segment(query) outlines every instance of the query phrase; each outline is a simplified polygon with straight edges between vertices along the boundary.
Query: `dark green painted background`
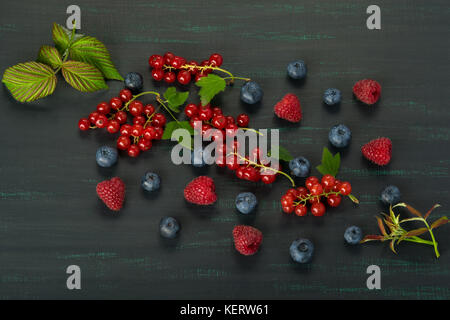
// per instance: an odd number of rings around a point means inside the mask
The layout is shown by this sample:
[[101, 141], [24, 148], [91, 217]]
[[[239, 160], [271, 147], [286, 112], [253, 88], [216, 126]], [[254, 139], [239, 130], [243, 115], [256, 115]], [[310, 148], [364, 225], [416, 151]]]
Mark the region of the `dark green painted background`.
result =
[[[112, 170], [100, 170], [94, 161], [96, 148], [102, 144], [115, 144], [105, 133], [80, 134], [76, 127], [78, 119], [87, 114], [101, 101], [116, 95], [123, 84], [109, 81], [110, 90], [88, 94], [79, 93], [60, 81], [53, 97], [28, 105], [17, 104], [2, 85], [0, 92], [0, 298], [62, 298], [263, 298], [286, 299], [323, 298], [352, 298], [449, 299], [450, 229], [445, 225], [436, 232], [442, 257], [436, 260], [431, 247], [402, 243], [396, 256], [382, 243], [348, 248], [343, 241], [344, 228], [355, 223], [369, 233], [377, 232], [374, 217], [382, 208], [378, 201], [380, 190], [387, 184], [396, 184], [402, 191], [404, 200], [424, 211], [437, 202], [443, 205], [433, 216], [450, 215], [449, 188], [449, 29], [450, 9], [448, 1], [376, 1], [382, 11], [382, 31], [367, 31], [365, 10], [373, 1], [79, 1], [82, 12], [82, 31], [105, 42], [121, 74], [136, 70], [144, 75], [146, 89], [157, 87], [151, 80], [146, 60], [151, 54], [169, 51], [200, 61], [216, 51], [224, 54], [224, 66], [237, 75], [250, 76], [261, 84], [265, 92], [262, 104], [250, 109], [239, 102], [239, 86], [227, 89], [215, 102], [232, 116], [245, 111], [251, 113], [251, 126], [258, 128], [280, 128], [282, 144], [295, 154], [307, 156], [313, 164], [318, 164], [329, 128], [336, 123], [346, 123], [353, 131], [353, 143], [343, 154], [341, 177], [350, 181], [362, 205], [355, 209], [348, 200], [336, 210], [330, 210], [324, 218], [286, 216], [280, 213], [279, 198], [289, 185], [287, 180], [279, 179], [272, 187], [244, 182], [215, 167], [201, 170], [170, 164], [171, 143], [159, 143], [149, 152], [135, 160], [123, 156]], [[0, 8], [1, 69], [36, 57], [40, 44], [51, 44], [51, 22], [66, 23], [66, 7], [73, 2], [56, 1], [2, 1]], [[200, 208], [187, 205], [181, 194], [185, 184], [199, 174], [208, 174], [216, 180], [219, 199], [214, 207]], [[111, 214], [95, 196], [95, 183], [115, 175], [120, 176], [127, 184], [126, 206], [118, 215]], [[231, 230], [237, 223], [249, 223], [264, 231], [264, 241], [259, 253], [251, 257], [240, 256], [233, 248]], [[378, 136], [389, 136], [393, 142], [393, 160], [386, 168], [376, 168], [362, 159], [359, 149], [362, 144]], [[273, 117], [272, 106], [287, 92], [298, 94], [305, 116], [300, 125], [290, 125]], [[374, 78], [383, 85], [381, 102], [373, 108], [361, 106], [352, 98], [351, 89], [354, 82], [363, 78]], [[291, 261], [288, 252], [289, 243], [299, 236], [310, 238], [316, 244], [316, 255], [311, 265], [299, 266]], [[261, 201], [257, 212], [246, 220], [234, 211], [234, 198], [240, 191], [254, 191]], [[162, 215], [172, 215], [180, 219], [183, 229], [176, 242], [164, 241], [158, 236], [158, 223]], [[164, 182], [158, 195], [147, 196], [140, 190], [139, 179], [146, 170], [158, 171]], [[309, 70], [307, 80], [300, 84], [287, 80], [285, 70], [286, 63], [297, 58], [306, 59]], [[337, 111], [330, 111], [321, 104], [321, 95], [327, 87], [337, 87], [343, 91], [343, 103]], [[73, 263], [82, 268], [82, 291], [66, 290], [66, 267]], [[366, 267], [372, 264], [380, 265], [382, 274], [382, 290], [370, 291], [366, 288]]]

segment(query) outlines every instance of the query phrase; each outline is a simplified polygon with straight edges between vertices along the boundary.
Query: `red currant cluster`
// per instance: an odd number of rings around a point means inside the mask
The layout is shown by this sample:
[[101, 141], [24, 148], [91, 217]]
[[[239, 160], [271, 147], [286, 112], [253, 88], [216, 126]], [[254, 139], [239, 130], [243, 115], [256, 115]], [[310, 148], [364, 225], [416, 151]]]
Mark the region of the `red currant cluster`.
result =
[[[102, 102], [98, 104], [95, 111], [89, 114], [88, 118], [81, 118], [78, 123], [79, 129], [83, 131], [91, 129], [101, 128], [105, 128], [109, 133], [114, 134], [120, 132], [120, 135], [117, 140], [117, 148], [121, 150], [126, 150], [129, 157], [137, 157], [141, 152], [149, 150], [152, 146], [152, 140], [160, 140], [164, 132], [164, 127], [166, 123], [166, 118], [163, 113], [158, 113], [154, 106], [151, 104], [144, 105], [141, 101], [134, 99], [131, 91], [127, 89], [120, 90], [119, 97], [113, 97], [109, 102]], [[132, 117], [132, 124], [127, 123], [128, 117], [127, 111]]]
[[163, 80], [167, 83], [172, 83], [176, 80], [183, 85], [189, 84], [193, 78], [196, 81], [212, 72], [213, 68], [217, 68], [222, 65], [223, 59], [221, 55], [216, 53], [211, 55], [210, 58], [199, 63], [193, 60], [188, 62], [184, 57], [176, 56], [170, 52], [166, 52], [163, 56], [159, 55], [152, 55], [149, 59], [149, 64], [152, 69], [151, 73], [154, 80], [159, 81]]
[[[250, 119], [247, 114], [239, 114], [235, 120], [233, 116], [223, 114], [221, 107], [211, 107], [209, 104], [205, 106], [192, 104], [187, 104], [184, 110], [185, 114], [190, 120], [190, 125], [195, 129], [201, 131], [202, 136], [217, 142], [215, 159], [216, 165], [220, 167], [227, 167], [235, 172], [238, 178], [254, 182], [261, 181], [266, 184], [270, 184], [274, 182], [279, 169], [272, 169], [269, 167], [261, 164], [262, 155], [260, 149], [256, 148], [251, 152], [249, 157], [239, 154], [239, 142], [235, 139], [238, 128], [247, 129]], [[233, 146], [227, 146], [227, 137], [233, 139]], [[201, 125], [195, 128], [196, 123]]]
[[341, 196], [348, 196], [351, 192], [351, 184], [348, 182], [342, 182], [336, 179], [331, 175], [324, 175], [321, 180], [314, 176], [308, 177], [305, 182], [305, 187], [291, 188], [282, 196], [281, 201], [282, 209], [284, 212], [289, 214], [293, 212], [299, 216], [305, 216], [308, 210], [306, 204], [311, 203], [310, 211], [315, 216], [323, 216], [326, 210], [324, 203], [320, 202], [324, 198], [330, 207], [337, 207], [341, 202]]

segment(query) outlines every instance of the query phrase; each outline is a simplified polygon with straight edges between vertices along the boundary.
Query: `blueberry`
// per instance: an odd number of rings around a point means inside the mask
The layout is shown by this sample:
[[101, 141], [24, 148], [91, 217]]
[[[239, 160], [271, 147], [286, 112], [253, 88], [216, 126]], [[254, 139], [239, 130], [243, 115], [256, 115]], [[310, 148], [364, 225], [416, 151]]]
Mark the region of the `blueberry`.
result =
[[383, 189], [380, 199], [385, 205], [394, 205], [400, 202], [401, 194], [399, 188], [393, 185], [389, 185]]
[[142, 178], [141, 181], [141, 185], [144, 190], [149, 191], [154, 191], [160, 188], [160, 177], [155, 173], [150, 172], [146, 172]]
[[298, 157], [291, 160], [290, 159], [289, 166], [291, 172], [294, 176], [301, 177], [306, 177], [309, 175], [310, 171], [310, 162], [304, 157]]
[[344, 238], [346, 242], [353, 245], [357, 244], [361, 241], [363, 236], [362, 231], [359, 227], [355, 226], [351, 226], [346, 229], [344, 234]]
[[130, 89], [133, 93], [137, 93], [143, 90], [143, 79], [142, 75], [136, 72], [131, 72], [126, 75], [124, 82], [126, 88]]
[[178, 222], [175, 218], [171, 217], [163, 217], [160, 222], [160, 235], [165, 238], [171, 238], [169, 239], [175, 238], [180, 228], [180, 226]]
[[350, 129], [346, 126], [342, 124], [340, 124], [332, 127], [329, 132], [329, 140], [331, 144], [335, 147], [340, 148], [346, 147], [349, 145], [351, 138], [351, 133]]
[[99, 166], [104, 167], [110, 167], [114, 165], [117, 161], [118, 157], [118, 153], [116, 149], [108, 146], [102, 146], [97, 149], [96, 156], [96, 161]]
[[295, 262], [301, 263], [305, 263], [309, 262], [312, 258], [314, 251], [314, 246], [312, 242], [310, 240], [306, 239], [298, 239], [294, 241], [293, 241], [290, 247], [290, 254], [292, 258]]
[[235, 200], [236, 207], [238, 211], [244, 214], [248, 214], [253, 211], [257, 204], [257, 199], [255, 195], [253, 193], [249, 192], [245, 192], [238, 194], [238, 195]]
[[341, 91], [335, 88], [329, 88], [324, 92], [323, 99], [324, 103], [330, 106], [333, 105], [339, 104], [341, 101]]
[[294, 79], [302, 79], [306, 77], [307, 69], [305, 62], [302, 60], [297, 60], [299, 61], [294, 61], [288, 64], [287, 69], [288, 76]]
[[242, 87], [240, 92], [240, 96], [242, 101], [248, 104], [254, 104], [258, 102], [262, 99], [263, 95], [263, 92], [261, 88], [256, 82], [252, 81], [247, 81]]

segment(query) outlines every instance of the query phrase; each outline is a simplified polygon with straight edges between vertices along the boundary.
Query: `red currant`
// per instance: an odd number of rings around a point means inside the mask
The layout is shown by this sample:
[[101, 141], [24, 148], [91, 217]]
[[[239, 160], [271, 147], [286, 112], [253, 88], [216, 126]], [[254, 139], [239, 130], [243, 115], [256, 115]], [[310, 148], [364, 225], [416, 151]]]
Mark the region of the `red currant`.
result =
[[90, 113], [90, 114], [88, 118], [91, 123], [91, 124], [95, 125], [95, 123], [99, 114], [98, 112], [94, 112]]
[[156, 140], [160, 140], [162, 138], [164, 131], [162, 127], [155, 127], [155, 134], [154, 139]]
[[133, 124], [139, 124], [143, 126], [146, 122], [146, 118], [144, 116], [140, 115], [133, 118]]
[[131, 135], [132, 129], [133, 127], [131, 125], [127, 124], [123, 124], [120, 129], [120, 134], [123, 136], [127, 136]]
[[167, 83], [173, 83], [176, 79], [176, 74], [174, 72], [170, 71], [164, 74], [164, 81]]
[[235, 119], [231, 116], [226, 116], [227, 122], [227, 124], [235, 124]]
[[148, 104], [144, 107], [143, 112], [147, 117], [148, 117], [154, 113], [155, 112], [155, 108], [152, 104]]
[[134, 144], [132, 145], [128, 148], [127, 153], [130, 157], [135, 157], [139, 156], [140, 152], [140, 150], [138, 146]]
[[330, 189], [335, 192], [339, 192], [339, 187], [341, 183], [341, 181], [340, 181], [336, 179], [335, 178], [335, 182], [332, 188]]
[[136, 124], [135, 123], [132, 127], [131, 134], [132, 136], [137, 137], [141, 136], [143, 131], [143, 129], [142, 125]]
[[234, 124], [227, 124], [227, 127], [226, 125], [225, 130], [226, 136], [230, 137], [234, 137], [235, 136], [238, 129], [238, 127]]
[[348, 182], [341, 182], [339, 186], [339, 192], [343, 195], [348, 195], [351, 193], [352, 187], [351, 189], [351, 184]]
[[315, 216], [323, 216], [326, 210], [325, 205], [323, 203], [319, 202], [312, 204], [310, 209], [312, 214]]
[[90, 125], [90, 121], [86, 118], [81, 118], [78, 123], [78, 126], [80, 130], [84, 131], [89, 130]]
[[128, 89], [124, 89], [119, 92], [119, 98], [125, 103], [131, 100], [132, 96], [133, 96], [131, 91]]
[[189, 84], [191, 80], [191, 74], [190, 72], [186, 70], [183, 70], [179, 72], [177, 76], [177, 79], [180, 84], [185, 85]]
[[164, 64], [164, 58], [160, 55], [152, 55], [149, 59], [149, 65], [153, 68], [162, 68]]
[[[197, 73], [197, 69], [194, 67], [189, 67], [189, 69], [188, 69], [191, 74], [193, 75]], [[198, 63], [197, 62], [192, 60], [193, 61], [189, 61], [188, 64], [189, 65], [194, 66], [198, 66]]]
[[143, 137], [148, 140], [152, 140], [154, 139], [156, 135], [156, 131], [155, 127], [150, 126], [145, 129], [143, 133]]
[[175, 55], [174, 54], [170, 52], [166, 52], [163, 57], [164, 61], [165, 64], [167, 65], [171, 65], [172, 62], [175, 57]]
[[238, 162], [237, 157], [233, 155], [230, 155], [226, 157], [226, 165], [228, 168], [229, 169], [234, 171], [235, 170], [240, 166]]
[[105, 115], [109, 113], [111, 111], [111, 107], [108, 103], [104, 102], [102, 102], [98, 104], [96, 109], [98, 113], [105, 114]]
[[243, 179], [246, 167], [242, 165], [238, 165], [240, 166], [235, 170], [236, 175], [239, 179]]
[[304, 187], [298, 187], [297, 189], [298, 197], [302, 199], [303, 198], [307, 197], [308, 193], [308, 190]]
[[218, 116], [214, 116], [214, 118], [212, 120], [212, 125], [215, 127], [219, 129], [223, 129], [227, 124], [226, 118], [222, 115], [216, 115]]
[[118, 121], [116, 120], [110, 120], [108, 123], [107, 127], [107, 131], [112, 134], [117, 133], [119, 131], [120, 127], [120, 125]]
[[198, 111], [197, 106], [194, 104], [190, 104], [186, 105], [186, 106], [184, 110], [184, 114], [185, 113], [187, 117], [191, 118], [196, 115], [197, 115]]
[[171, 62], [171, 67], [178, 69], [186, 63], [186, 60], [184, 58], [177, 56], [175, 56]]
[[121, 99], [117, 97], [113, 97], [113, 99], [112, 97], [109, 103], [111, 107], [111, 108], [116, 110], [121, 108], [122, 106], [122, 101]]
[[331, 175], [327, 174], [323, 176], [321, 180], [321, 183], [324, 188], [325, 189], [329, 190], [333, 187], [335, 182], [335, 178]]
[[276, 175], [274, 174], [263, 174], [265, 175], [261, 175], [261, 181], [265, 184], [272, 184], [276, 179]]
[[338, 195], [333, 194], [329, 196], [328, 195], [327, 202], [330, 207], [338, 207], [341, 202], [341, 197]]
[[249, 123], [249, 116], [246, 114], [241, 114], [237, 116], [236, 121], [238, 126], [241, 127], [247, 127]]
[[121, 150], [126, 150], [130, 147], [131, 143], [131, 142], [128, 136], [125, 136], [123, 135], [119, 137], [117, 141], [117, 148]]
[[166, 123], [166, 117], [161, 113], [157, 113], [153, 116], [152, 121], [152, 125], [156, 127], [163, 127]]
[[217, 53], [213, 54], [212, 54], [209, 59], [209, 64], [213, 66], [220, 67], [222, 65], [223, 59], [221, 55]]
[[323, 189], [323, 188], [321, 184], [317, 183], [318, 184], [314, 184], [310, 189], [309, 188], [311, 195], [316, 196], [320, 195], [321, 193], [322, 195]]
[[138, 101], [139, 100], [135, 100], [131, 102], [128, 107], [129, 108], [129, 112], [134, 116], [138, 116], [142, 114], [144, 106], [143, 106], [142, 102]]
[[204, 73], [197, 73], [195, 77], [195, 82], [197, 82], [202, 78], [206, 76], [206, 74]]
[[124, 124], [127, 120], [127, 113], [124, 111], [119, 111], [115, 114], [114, 119], [116, 119], [119, 123], [120, 124]]
[[294, 206], [292, 205], [285, 205], [287, 206], [282, 206], [282, 210], [286, 213], [290, 214], [291, 213], [294, 211]]
[[286, 195], [282, 196], [281, 201], [281, 205], [284, 206], [288, 206], [293, 205], [294, 197], [290, 194], [284, 194]]
[[103, 128], [107, 126], [108, 124], [108, 118], [103, 114], [99, 114], [97, 118], [95, 124], [95, 126], [99, 128]]
[[291, 195], [295, 198], [294, 199], [298, 197], [298, 190], [294, 188], [289, 189], [286, 193], [286, 194]]
[[210, 107], [201, 106], [198, 113], [200, 120], [205, 121], [206, 121], [210, 120], [213, 114], [213, 113]]
[[319, 182], [318, 178], [314, 176], [311, 176], [307, 178], [305, 182], [305, 186], [309, 189], [311, 189], [312, 186], [319, 183]]
[[147, 139], [141, 138], [138, 142], [138, 146], [141, 151], [147, 151], [152, 147], [152, 143], [151, 141]]
[[151, 74], [153, 79], [157, 81], [161, 81], [164, 77], [165, 73], [164, 73], [163, 69], [158, 68], [158, 69], [155, 68], [154, 70], [153, 68]]
[[301, 204], [295, 207], [295, 214], [298, 216], [305, 216], [307, 213], [307, 207], [305, 205], [301, 205]]

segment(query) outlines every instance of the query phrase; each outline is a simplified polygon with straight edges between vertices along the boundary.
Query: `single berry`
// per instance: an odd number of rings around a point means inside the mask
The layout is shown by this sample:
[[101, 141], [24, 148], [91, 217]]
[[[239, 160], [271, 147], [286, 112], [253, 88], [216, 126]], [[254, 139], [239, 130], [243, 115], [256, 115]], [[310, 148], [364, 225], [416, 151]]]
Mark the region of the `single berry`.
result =
[[352, 189], [350, 183], [346, 181], [339, 183], [339, 192], [343, 195], [345, 196], [350, 194]]
[[211, 55], [209, 59], [209, 63], [211, 66], [220, 67], [222, 65], [223, 61], [223, 59], [221, 55], [217, 53], [215, 53]]
[[134, 124], [132, 127], [131, 131], [131, 135], [135, 137], [138, 137], [142, 135], [143, 130], [143, 126], [139, 124]]
[[191, 118], [196, 115], [197, 115], [198, 111], [198, 109], [196, 105], [194, 104], [190, 104], [186, 105], [186, 106], [184, 110], [184, 114], [185, 113], [187, 117]]
[[116, 120], [111, 120], [107, 122], [109, 123], [108, 124], [106, 128], [109, 133], [113, 134], [118, 132], [120, 128], [120, 123]]
[[100, 114], [97, 112], [94, 112], [90, 113], [88, 118], [91, 124], [94, 125], [95, 125], [95, 123], [97, 119]]
[[169, 83], [173, 83], [176, 79], [176, 74], [174, 72], [170, 71], [169, 72], [165, 72], [164, 76], [164, 80], [165, 82], [171, 84]]
[[98, 183], [96, 189], [97, 194], [99, 197], [105, 204], [108, 208], [114, 211], [119, 211], [122, 207], [125, 196], [125, 186], [122, 180], [117, 177], [113, 177], [115, 178]]
[[82, 131], [84, 131], [89, 130], [90, 126], [91, 123], [90, 123], [89, 119], [85, 118], [81, 118], [78, 123], [78, 128]]
[[400, 202], [401, 196], [401, 194], [399, 188], [393, 185], [387, 185], [389, 186], [385, 187], [381, 193], [380, 199], [384, 205], [394, 205]]
[[171, 62], [171, 64], [170, 64], [173, 68], [178, 69], [186, 63], [186, 60], [184, 58], [177, 56], [175, 56]]
[[305, 182], [305, 185], [307, 189], [311, 189], [312, 186], [318, 183], [319, 183], [319, 179], [318, 178], [314, 176], [311, 176], [307, 178]]
[[330, 88], [324, 91], [323, 99], [324, 103], [330, 106], [339, 104], [341, 101], [341, 91], [335, 88]]
[[390, 162], [392, 153], [392, 141], [388, 138], [382, 137], [373, 140], [364, 145], [361, 149], [362, 153], [364, 157], [376, 164], [382, 166], [387, 164]]
[[115, 114], [114, 119], [116, 120], [120, 123], [118, 124], [122, 124], [126, 123], [127, 119], [127, 113], [124, 111], [119, 111]]
[[125, 87], [134, 93], [137, 93], [141, 91], [143, 87], [143, 79], [142, 75], [136, 72], [131, 72], [126, 75], [124, 82], [125, 86]]
[[295, 123], [300, 121], [302, 117], [302, 112], [300, 102], [296, 95], [290, 93], [287, 94], [275, 105], [274, 110], [275, 114], [280, 118]]
[[327, 199], [327, 202], [330, 207], [338, 207], [341, 202], [341, 196], [333, 194], [331, 195], [329, 195]]
[[140, 148], [136, 145], [134, 144], [130, 146], [127, 151], [128, 156], [132, 157], [133, 158], [138, 157], [140, 153]]
[[164, 74], [165, 74], [163, 70], [163, 69], [158, 68], [158, 69], [155, 68], [154, 70], [153, 68], [151, 74], [153, 79], [156, 81], [160, 81], [164, 78]]
[[184, 196], [187, 201], [195, 204], [202, 205], [208, 205], [212, 204], [217, 201], [217, 196], [215, 192], [215, 185], [213, 179], [209, 177], [205, 176], [201, 176], [194, 179], [185, 187], [184, 192]]
[[343, 148], [348, 146], [351, 140], [351, 130], [346, 126], [342, 124], [339, 124], [334, 126], [330, 129], [328, 137], [330, 142], [334, 147], [339, 148]]
[[381, 85], [377, 81], [369, 79], [364, 79], [355, 83], [353, 87], [353, 92], [356, 98], [362, 102], [368, 105], [373, 105], [378, 101], [381, 94]]
[[132, 132], [133, 126], [129, 124], [123, 124], [120, 129], [120, 134], [123, 136], [130, 136]]
[[226, 116], [220, 115], [216, 115], [218, 116], [214, 116], [211, 122], [214, 127], [218, 129], [222, 129], [227, 125], [227, 121], [225, 117]]
[[296, 206], [294, 211], [297, 216], [305, 216], [307, 213], [307, 207], [305, 205], [299, 204], [301, 205]]
[[201, 121], [207, 121], [211, 119], [213, 115], [213, 113], [210, 107], [208, 106], [201, 106], [199, 109], [198, 115]]
[[315, 216], [323, 216], [326, 210], [325, 205], [321, 202], [317, 202], [312, 204], [310, 209], [312, 214]]
[[180, 84], [185, 85], [189, 84], [191, 80], [191, 73], [187, 70], [183, 70], [179, 72], [177, 76], [177, 79]]
[[362, 231], [359, 227], [355, 226], [350, 226], [345, 230], [344, 237], [345, 241], [349, 244], [355, 245], [359, 243], [362, 239], [363, 235]]
[[255, 208], [257, 204], [257, 199], [255, 195], [253, 193], [249, 192], [245, 192], [238, 194], [238, 195], [235, 200], [235, 203], [237, 210], [243, 214], [248, 214], [252, 212]]
[[316, 196], [321, 195], [323, 191], [323, 188], [321, 184], [318, 183], [314, 185], [310, 188], [310, 191], [311, 195]]
[[150, 192], [153, 191], [158, 190], [160, 187], [160, 178], [156, 173], [150, 172], [146, 172], [142, 177], [141, 181], [141, 185], [143, 189]]
[[102, 146], [97, 149], [96, 156], [96, 161], [99, 166], [104, 167], [110, 167], [114, 165], [117, 161], [118, 157], [118, 153], [116, 149], [108, 146]]
[[98, 104], [96, 108], [98, 113], [106, 115], [106, 114], [110, 113], [111, 109], [111, 107], [108, 103], [104, 102], [102, 102]]
[[105, 128], [108, 124], [108, 118], [103, 114], [99, 114], [95, 122], [95, 126], [99, 128]]
[[239, 225], [233, 228], [233, 235], [235, 247], [237, 251], [243, 255], [249, 256], [255, 254], [258, 250], [262, 242], [263, 236], [261, 231], [253, 227], [244, 225]]
[[263, 95], [263, 92], [261, 88], [256, 82], [252, 81], [247, 81], [242, 87], [240, 93], [240, 97], [242, 101], [248, 104], [254, 104], [258, 102], [262, 99]]
[[305, 62], [302, 60], [298, 60], [292, 62], [288, 64], [287, 68], [287, 72], [289, 76], [293, 79], [302, 79], [306, 77], [307, 72], [307, 68]]
[[111, 98], [109, 103], [112, 109], [116, 110], [121, 108], [123, 104], [123, 103], [121, 99], [117, 97], [112, 97], [114, 98]]
[[301, 177], [306, 177], [309, 175], [310, 171], [311, 168], [310, 163], [306, 158], [301, 156], [290, 160], [289, 164], [289, 168], [294, 176]]
[[146, 104], [143, 110], [143, 113], [148, 117], [152, 115], [155, 111], [155, 107], [151, 104], [147, 104], [147, 106]]
[[175, 218], [171, 217], [163, 217], [160, 222], [160, 234], [162, 237], [172, 239], [176, 237], [178, 232], [180, 228], [180, 226], [178, 222]]
[[132, 94], [131, 90], [127, 89], [122, 89], [119, 94], [119, 98], [125, 103], [132, 99]]
[[312, 258], [314, 251], [314, 246], [312, 242], [310, 240], [306, 239], [298, 239], [293, 241], [289, 249], [291, 257], [295, 262], [300, 263], [308, 263]]
[[149, 65], [153, 68], [162, 68], [164, 64], [164, 58], [160, 55], [152, 55], [149, 59]]
[[152, 142], [148, 139], [142, 138], [140, 138], [137, 145], [138, 145], [138, 148], [142, 151], [146, 151], [150, 150], [152, 146]]
[[117, 143], [117, 148], [120, 150], [126, 150], [130, 147], [131, 143], [131, 142], [128, 136], [122, 135], [118, 138]]
[[128, 107], [129, 108], [129, 112], [134, 116], [138, 116], [142, 114], [143, 112], [144, 107], [142, 103], [143, 102], [137, 101], [139, 100], [135, 100], [131, 102]]
[[246, 114], [241, 114], [237, 116], [236, 121], [236, 122], [239, 127], [247, 127], [249, 123], [249, 116]]
[[164, 64], [167, 65], [171, 65], [172, 62], [175, 57], [175, 55], [171, 52], [166, 52], [163, 57], [164, 61]]
[[153, 116], [152, 121], [152, 125], [156, 127], [163, 127], [166, 123], [166, 117], [161, 113], [157, 113]]
[[323, 176], [321, 180], [321, 183], [324, 189], [329, 190], [333, 187], [335, 183], [335, 179], [334, 176], [330, 175], [331, 174], [327, 174]]

